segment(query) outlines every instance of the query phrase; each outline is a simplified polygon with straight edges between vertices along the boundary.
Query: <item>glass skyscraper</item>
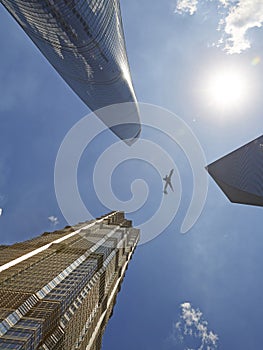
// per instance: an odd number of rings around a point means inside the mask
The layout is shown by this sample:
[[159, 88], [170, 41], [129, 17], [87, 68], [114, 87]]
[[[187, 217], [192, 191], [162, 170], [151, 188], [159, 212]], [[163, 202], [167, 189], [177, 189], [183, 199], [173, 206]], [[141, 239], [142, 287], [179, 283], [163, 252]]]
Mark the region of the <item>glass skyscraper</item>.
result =
[[124, 274], [139, 239], [139, 230], [132, 227], [131, 221], [124, 219], [124, 212], [112, 212], [104, 217], [51, 233], [44, 233], [40, 236], [22, 243], [17, 243], [10, 246], [0, 246], [0, 349], [31, 350], [35, 349], [48, 350], [100, 350], [102, 335], [111, 315]]
[[[20, 0], [0, 0], [0, 1], [16, 20], [41, 51], [56, 70], [67, 83], [93, 112], [108, 105], [132, 102], [133, 104], [127, 106], [121, 115], [113, 117], [103, 113], [97, 114], [102, 121], [118, 136], [122, 139], [132, 140], [140, 134], [140, 123], [136, 97], [134, 91], [127, 57], [120, 9], [119, 0], [32, 0], [28, 1]], [[112, 127], [112, 119], [118, 125]]]
[[263, 206], [263, 136], [261, 136], [256, 139], [214, 162], [207, 167], [209, 173], [213, 178], [229, 199], [231, 202], [245, 204], [260, 206]]

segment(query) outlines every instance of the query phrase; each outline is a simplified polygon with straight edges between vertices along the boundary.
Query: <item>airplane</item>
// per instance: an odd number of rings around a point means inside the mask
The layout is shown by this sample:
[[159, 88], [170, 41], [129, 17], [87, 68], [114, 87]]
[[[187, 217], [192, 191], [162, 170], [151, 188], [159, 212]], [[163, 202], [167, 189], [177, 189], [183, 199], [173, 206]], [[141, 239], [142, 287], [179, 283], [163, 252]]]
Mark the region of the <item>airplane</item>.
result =
[[172, 169], [169, 174], [170, 175], [166, 175], [163, 179], [165, 182], [163, 193], [166, 194], [168, 194], [167, 190], [168, 184], [173, 192], [174, 191], [173, 187], [171, 183], [171, 178], [174, 171], [174, 169]]

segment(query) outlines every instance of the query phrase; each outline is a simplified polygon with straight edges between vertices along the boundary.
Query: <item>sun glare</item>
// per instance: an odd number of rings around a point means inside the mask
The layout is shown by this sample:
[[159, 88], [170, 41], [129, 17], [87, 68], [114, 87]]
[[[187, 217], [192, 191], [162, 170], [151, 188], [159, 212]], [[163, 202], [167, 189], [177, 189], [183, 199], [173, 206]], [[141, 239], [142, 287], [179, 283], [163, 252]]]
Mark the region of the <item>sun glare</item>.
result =
[[216, 72], [207, 80], [206, 89], [206, 97], [211, 105], [216, 108], [222, 110], [230, 110], [236, 109], [243, 106], [247, 99], [248, 93], [248, 84], [246, 76], [241, 72], [237, 70], [225, 70], [227, 69]]

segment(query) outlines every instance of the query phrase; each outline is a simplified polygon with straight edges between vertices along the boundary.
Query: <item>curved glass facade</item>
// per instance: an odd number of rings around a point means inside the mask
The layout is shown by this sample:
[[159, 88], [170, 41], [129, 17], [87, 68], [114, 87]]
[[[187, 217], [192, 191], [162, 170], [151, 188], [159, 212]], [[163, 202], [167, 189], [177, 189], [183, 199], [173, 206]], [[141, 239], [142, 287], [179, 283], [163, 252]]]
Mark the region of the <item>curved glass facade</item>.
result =
[[119, 127], [111, 127], [111, 120], [107, 120], [107, 116], [100, 118], [108, 126], [122, 139], [132, 139], [140, 134], [140, 125], [139, 114], [129, 68], [125, 45], [120, 9], [119, 0], [33, 0], [29, 1], [15, 0], [1, 0], [2, 3], [21, 26], [57, 71], [67, 83], [93, 112], [108, 105], [130, 102], [134, 102], [132, 109], [121, 115], [118, 121]]

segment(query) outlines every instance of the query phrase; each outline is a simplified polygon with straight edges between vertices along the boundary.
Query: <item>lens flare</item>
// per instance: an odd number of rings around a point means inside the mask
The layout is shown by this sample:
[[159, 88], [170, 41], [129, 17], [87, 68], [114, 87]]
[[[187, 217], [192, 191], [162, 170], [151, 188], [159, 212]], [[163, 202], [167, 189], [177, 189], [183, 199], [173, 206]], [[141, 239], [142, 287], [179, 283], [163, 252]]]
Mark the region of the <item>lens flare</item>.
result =
[[249, 83], [247, 77], [245, 73], [238, 70], [230, 69], [224, 69], [212, 74], [207, 80], [206, 85], [206, 98], [211, 106], [219, 110], [227, 111], [228, 110], [234, 110], [243, 106], [247, 101], [249, 94]]
[[258, 65], [261, 61], [261, 58], [258, 56], [257, 56], [253, 58], [251, 62], [252, 65], [254, 66]]

